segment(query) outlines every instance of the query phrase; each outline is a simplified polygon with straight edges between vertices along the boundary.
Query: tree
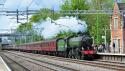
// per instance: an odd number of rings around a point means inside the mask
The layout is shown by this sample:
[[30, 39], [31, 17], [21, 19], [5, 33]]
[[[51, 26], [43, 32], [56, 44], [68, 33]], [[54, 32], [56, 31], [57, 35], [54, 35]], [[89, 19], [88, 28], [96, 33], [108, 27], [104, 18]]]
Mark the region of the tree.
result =
[[27, 31], [32, 29], [32, 23], [22, 23], [22, 25], [21, 23], [17, 29], [17, 32], [22, 32]]
[[16, 42], [15, 40], [16, 44], [20, 44], [21, 41], [21, 44], [26, 43], [28, 43], [32, 41], [32, 42], [36, 41], [40, 41], [43, 40], [43, 36], [37, 34], [33, 28], [32, 27], [32, 23], [23, 23], [20, 25], [19, 26], [14, 33], [14, 34], [18, 34], [23, 36], [17, 37], [16, 38]]
[[91, 0], [91, 1], [90, 5], [92, 9], [99, 10], [111, 10], [113, 8], [114, 0]]
[[77, 10], [75, 9], [82, 10], [88, 10], [89, 8], [89, 6], [87, 5], [85, 1], [87, 0], [66, 0], [62, 6], [61, 7], [62, 10]]
[[71, 36], [76, 36], [76, 33], [75, 33], [71, 31], [65, 32], [67, 31], [59, 31], [61, 32], [57, 34], [56, 38], [65, 38]]
[[122, 3], [125, 3], [125, 0], [121, 0]]
[[[103, 41], [102, 36], [105, 34], [103, 33], [105, 28], [108, 29], [110, 28], [110, 15], [104, 14], [98, 14], [100, 15], [96, 14], [90, 14], [92, 15], [85, 14], [87, 15], [76, 15], [78, 16], [78, 20], [79, 19], [86, 21], [86, 22], [88, 26], [88, 30], [91, 36], [93, 36], [95, 39], [96, 41], [97, 39], [96, 43], [99, 44]], [[71, 0], [68, 2], [68, 0], [64, 1], [67, 2], [70, 4], [64, 3], [65, 4], [61, 6], [62, 10], [78, 10], [76, 9], [81, 10], [112, 10], [113, 8], [113, 3], [115, 3], [111, 0], [89, 0], [91, 1], [85, 0]], [[109, 41], [110, 41], [109, 36], [110, 38], [110, 34], [109, 30], [107, 34], [108, 40]], [[65, 7], [68, 6], [70, 7]], [[98, 16], [98, 20], [97, 18]], [[65, 5], [66, 4], [68, 5]]]
[[[91, 35], [93, 35], [95, 38], [97, 44], [101, 44], [99, 43], [103, 42], [102, 36], [103, 36], [106, 34], [104, 32], [106, 28], [107, 32], [108, 35], [106, 35], [107, 39], [108, 43], [110, 42], [110, 29], [109, 31], [110, 27], [111, 16], [107, 14], [100, 14], [98, 15], [98, 14], [93, 16], [96, 16], [92, 18], [95, 18], [95, 21], [90, 22], [92, 21], [86, 21], [91, 24], [90, 26], [90, 29], [89, 27]], [[113, 10], [114, 1], [110, 0], [92, 0], [91, 4], [93, 7], [93, 9], [98, 10]], [[98, 16], [98, 20], [97, 18]], [[95, 24], [92, 24], [93, 23]], [[91, 27], [92, 29], [91, 28], [90, 30]]]
[[62, 11], [63, 10], [67, 10], [71, 9], [71, 6], [69, 0], [65, 0], [64, 4], [61, 6]]
[[59, 14], [54, 12], [54, 10], [52, 10], [44, 8], [45, 9], [40, 9], [37, 13], [30, 18], [30, 22], [36, 23], [40, 22], [44, 20], [48, 17], [52, 18], [53, 19], [58, 19], [60, 15]]

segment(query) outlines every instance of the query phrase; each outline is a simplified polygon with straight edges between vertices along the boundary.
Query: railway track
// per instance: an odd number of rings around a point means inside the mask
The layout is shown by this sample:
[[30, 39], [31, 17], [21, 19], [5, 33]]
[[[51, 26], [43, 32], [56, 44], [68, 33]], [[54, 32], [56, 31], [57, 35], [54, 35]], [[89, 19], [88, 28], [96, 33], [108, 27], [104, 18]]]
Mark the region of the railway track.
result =
[[[41, 57], [39, 56], [44, 57], [45, 57], [49, 59], [52, 59], [62, 61], [74, 63], [78, 64], [87, 65], [99, 67], [110, 69], [116, 70], [119, 71], [125, 71], [125, 64], [123, 63], [114, 62], [104, 61], [92, 61], [82, 60], [74, 59], [59, 57], [53, 56], [43, 55], [39, 54], [35, 54], [35, 55], [31, 53], [28, 53], [28, 54], [33, 56], [36, 57]], [[23, 54], [19, 54], [19, 55], [24, 56]], [[16, 53], [14, 52], [10, 52], [14, 54]], [[25, 53], [24, 52], [24, 54], [25, 54]]]
[[[61, 59], [63, 58], [56, 58], [56, 60], [62, 60], [68, 62], [76, 63], [81, 64], [95, 66], [102, 67], [112, 69], [121, 71], [125, 71], [125, 63], [114, 62], [104, 61], [93, 61], [81, 60], [75, 59], [65, 58]], [[54, 57], [54, 59], [55, 59], [55, 58]]]
[[[18, 58], [26, 62], [26, 63], [29, 62], [36, 65], [38, 67], [43, 67], [47, 69], [50, 69], [48, 70], [43, 70], [46, 71], [61, 71], [59, 70], [64, 71], [78, 71], [78, 70], [66, 67], [57, 65], [52, 63], [42, 61], [32, 58], [31, 58], [21, 55], [13, 53], [11, 53], [11, 55], [10, 59], [13, 59], [13, 57], [16, 57], [16, 60]], [[42, 70], [44, 69], [40, 68], [42, 69], [38, 68], [40, 69], [36, 71]], [[9, 56], [5, 53], [4, 54], [5, 56]], [[27, 67], [30, 71], [31, 69]], [[37, 70], [33, 70], [31, 71], [35, 71]], [[19, 62], [21, 61], [16, 61]], [[9, 54], [10, 54], [10, 53], [9, 52]]]
[[30, 70], [21, 65], [13, 60], [9, 58], [1, 53], [0, 54], [0, 55], [4, 60], [10, 68], [12, 71], [30, 71]]
[[[80, 64], [87, 65], [100, 67], [105, 68], [111, 69], [119, 71], [125, 71], [125, 63], [116, 62], [104, 61], [99, 60], [101, 61], [94, 61], [80, 60], [76, 59], [64, 58], [61, 57], [49, 56], [50, 57], [46, 56], [44, 57], [50, 58], [56, 60], [58, 60], [68, 62]], [[38, 56], [39, 56], [39, 55], [38, 54]]]
[[[87, 65], [101, 67], [111, 69], [121, 71], [125, 71], [125, 63], [117, 62], [107, 61], [97, 60], [99, 61], [94, 61], [82, 60], [74, 59], [66, 58], [51, 56], [53, 57], [49, 56], [48, 58], [57, 59], [55, 60], [60, 60], [61, 61], [62, 60], [67, 62], [71, 62], [74, 63]], [[46, 55], [45, 57], [47, 57]]]

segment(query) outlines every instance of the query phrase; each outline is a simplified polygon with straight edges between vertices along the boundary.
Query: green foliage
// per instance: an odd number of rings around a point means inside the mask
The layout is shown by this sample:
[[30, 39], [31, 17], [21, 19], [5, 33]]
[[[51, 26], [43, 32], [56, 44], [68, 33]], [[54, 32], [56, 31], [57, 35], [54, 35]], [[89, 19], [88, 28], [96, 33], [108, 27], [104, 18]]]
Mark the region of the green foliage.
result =
[[26, 43], [35, 42], [43, 40], [43, 36], [41, 36], [36, 33], [35, 34], [35, 30], [33, 33], [33, 30], [31, 34], [33, 35], [24, 36], [26, 35], [18, 37], [16, 37], [15, 42], [17, 44], [21, 44]]
[[43, 8], [45, 9], [40, 9], [37, 13], [30, 18], [30, 22], [36, 23], [40, 22], [44, 20], [48, 17], [52, 18], [53, 19], [58, 19], [60, 15], [57, 13], [56, 13], [53, 11], [49, 9]]
[[77, 34], [71, 31], [68, 32], [64, 31], [60, 31], [59, 35], [58, 33], [56, 37], [57, 38], [63, 38], [71, 36], [76, 36]]
[[61, 7], [61, 9], [64, 10], [70, 10], [71, 8], [71, 6], [69, 0], [65, 0], [64, 6], [63, 4]]
[[71, 31], [65, 32], [67, 31], [60, 31], [59, 35], [58, 33], [56, 37], [57, 38], [64, 38], [72, 36], [77, 36], [80, 35], [78, 36], [86, 35], [90, 35], [88, 31], [84, 32], [78, 32], [78, 33]]
[[66, 0], [64, 4], [64, 5], [61, 6], [61, 9], [64, 10], [77, 10], [75, 9], [82, 10], [88, 10], [89, 8], [89, 7], [86, 3], [85, 1], [87, 0]]
[[27, 30], [31, 30], [32, 28], [32, 23], [22, 23], [22, 25], [21, 23], [17, 29], [17, 32], [23, 32]]
[[[105, 36], [104, 30], [106, 29], [107, 30], [106, 33], [107, 41], [109, 44], [110, 40], [110, 23], [111, 19], [110, 15], [106, 14], [99, 14], [99, 15], [95, 15], [86, 16], [86, 18], [90, 18], [91, 19], [86, 19], [87, 23], [90, 23], [88, 25], [90, 26], [88, 27], [91, 35], [94, 37], [97, 44], [102, 44], [100, 43], [104, 42], [104, 39], [102, 39], [102, 36]], [[90, 7], [91, 5], [91, 9], [100, 10], [113, 10], [114, 2], [115, 1], [109, 0], [90, 0], [92, 1]], [[97, 17], [97, 16], [98, 16], [98, 20]]]
[[[91, 36], [93, 36], [95, 39], [94, 38], [95, 42], [95, 43], [100, 44], [101, 44], [104, 39], [102, 39], [102, 36], [105, 36], [105, 32], [104, 34], [105, 28], [107, 30], [106, 33], [108, 35], [106, 35], [108, 43], [110, 42], [110, 19], [111, 21], [110, 15], [105, 14], [101, 14], [99, 15], [94, 14], [92, 15], [86, 15], [86, 18], [83, 19], [87, 21], [86, 22], [88, 25], [88, 30]], [[97, 16], [98, 16], [98, 20], [97, 21]], [[97, 38], [98, 36], [98, 40]], [[97, 24], [98, 24], [98, 25], [97, 26]], [[98, 32], [98, 33], [97, 34], [97, 32]], [[99, 42], [98, 43], [98, 41], [99, 41]]]
[[125, 0], [121, 0], [122, 3], [125, 3]]
[[42, 36], [37, 34], [32, 28], [32, 23], [31, 22], [29, 23], [23, 23], [20, 25], [19, 26], [14, 33], [15, 34], [19, 34], [24, 36], [22, 36], [16, 37], [15, 42], [16, 44], [20, 44], [32, 42], [39, 41], [43, 40], [43, 37]]
[[32, 36], [33, 38], [33, 42], [40, 41], [44, 39], [43, 36], [41, 36], [36, 33], [37, 34], [33, 34]]
[[99, 10], [111, 10], [113, 8], [114, 2], [113, 0], [91, 0], [90, 6], [92, 9]]

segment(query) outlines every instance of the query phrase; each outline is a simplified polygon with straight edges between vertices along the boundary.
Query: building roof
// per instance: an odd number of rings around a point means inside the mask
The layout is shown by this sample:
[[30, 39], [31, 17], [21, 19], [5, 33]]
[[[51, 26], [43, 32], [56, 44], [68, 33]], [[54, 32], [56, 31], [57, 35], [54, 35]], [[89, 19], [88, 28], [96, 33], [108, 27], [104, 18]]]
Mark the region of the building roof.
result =
[[118, 3], [119, 10], [125, 10], [125, 3]]

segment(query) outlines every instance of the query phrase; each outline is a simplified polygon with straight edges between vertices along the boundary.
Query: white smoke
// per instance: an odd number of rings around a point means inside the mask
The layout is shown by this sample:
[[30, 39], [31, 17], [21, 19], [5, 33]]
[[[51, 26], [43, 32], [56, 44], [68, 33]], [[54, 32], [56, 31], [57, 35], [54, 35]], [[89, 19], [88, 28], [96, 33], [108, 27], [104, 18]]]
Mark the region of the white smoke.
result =
[[77, 32], [82, 31], [86, 31], [87, 29], [87, 25], [85, 21], [77, 20], [76, 17], [71, 17], [65, 16], [67, 17], [61, 17], [57, 20], [53, 21], [49, 18], [45, 19], [47, 20], [38, 24], [35, 24], [34, 27], [37, 28], [44, 28], [42, 32], [41, 31], [41, 36], [42, 34], [44, 38], [51, 38], [55, 36], [61, 31], [66, 31], [66, 32], [70, 31]]

